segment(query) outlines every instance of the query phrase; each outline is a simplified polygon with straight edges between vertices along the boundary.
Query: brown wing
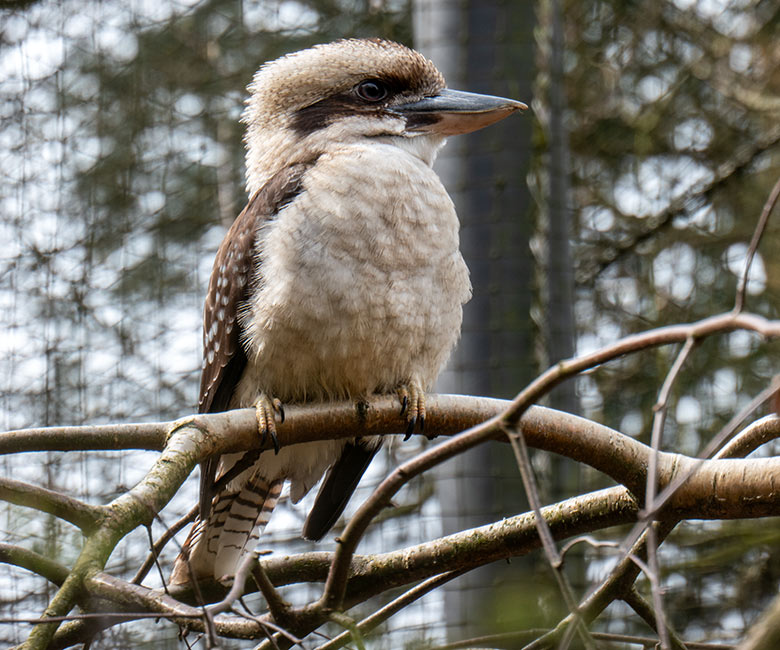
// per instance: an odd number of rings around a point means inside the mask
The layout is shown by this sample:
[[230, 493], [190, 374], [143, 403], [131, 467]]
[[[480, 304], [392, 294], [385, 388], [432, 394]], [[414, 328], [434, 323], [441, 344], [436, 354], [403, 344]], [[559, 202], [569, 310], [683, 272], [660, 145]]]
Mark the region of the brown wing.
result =
[[331, 528], [342, 513], [369, 464], [382, 445], [383, 439], [379, 437], [375, 439], [362, 439], [346, 443], [339, 459], [328, 471], [319, 490], [311, 510], [304, 524], [302, 535], [305, 539], [319, 541]]
[[[296, 164], [279, 171], [254, 195], [228, 231], [217, 253], [209, 283], [204, 309], [203, 341], [204, 353], [199, 400], [199, 413], [226, 411], [229, 407], [231, 398], [247, 363], [246, 352], [243, 347], [238, 317], [242, 306], [250, 298], [255, 265], [263, 263], [255, 253], [255, 243], [261, 224], [273, 218], [302, 191], [302, 179], [310, 164]], [[201, 516], [207, 514], [211, 504], [212, 488], [218, 459], [209, 459], [201, 469]]]

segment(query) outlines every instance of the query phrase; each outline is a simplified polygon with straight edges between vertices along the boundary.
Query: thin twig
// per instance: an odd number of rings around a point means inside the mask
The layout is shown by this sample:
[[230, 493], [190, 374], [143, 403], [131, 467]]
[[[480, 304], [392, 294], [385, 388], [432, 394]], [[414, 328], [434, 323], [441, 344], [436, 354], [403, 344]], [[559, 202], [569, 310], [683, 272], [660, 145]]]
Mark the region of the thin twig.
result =
[[[428, 579], [409, 590], [358, 623], [357, 627], [360, 633], [365, 635], [399, 611], [431, 591], [464, 574], [467, 570], [451, 571]], [[345, 645], [351, 637], [351, 631], [346, 631], [319, 647], [315, 650], [337, 650]]]
[[[272, 632], [277, 633], [290, 641], [292, 645], [297, 645], [303, 648], [303, 640], [295, 636], [283, 627], [268, 619], [268, 617], [260, 617], [250, 613], [245, 604], [246, 613], [238, 611], [237, 614], [242, 617], [255, 622], [259, 624], [266, 638], [273, 646], [275, 650], [279, 650], [279, 646], [273, 636]], [[244, 604], [242, 599], [240, 602]]]
[[158, 560], [158, 555], [155, 550], [155, 546], [152, 534], [152, 528], [151, 524], [146, 527], [150, 548], [152, 549], [151, 554], [154, 559], [154, 565], [158, 571], [158, 575], [161, 581], [164, 590], [167, 595], [170, 595], [167, 586], [164, 574]]
[[617, 542], [611, 541], [599, 540], [589, 535], [582, 535], [584, 536], [579, 536], [567, 542], [562, 548], [560, 552], [561, 558], [563, 560], [568, 552], [570, 550], [575, 546], [583, 543], [596, 549], [603, 548], [614, 549], [618, 549], [619, 545]]
[[656, 533], [656, 525], [653, 521], [647, 528], [646, 535], [647, 560], [648, 568], [645, 573], [650, 583], [654, 615], [656, 623], [655, 628], [659, 636], [661, 650], [671, 650], [670, 636], [662, 596], [660, 566], [657, 553], [660, 542]]
[[651, 437], [651, 445], [652, 453], [649, 460], [645, 498], [647, 511], [652, 511], [657, 487], [657, 470], [658, 456], [661, 446], [663, 431], [670, 393], [675, 382], [685, 362], [690, 355], [696, 343], [696, 339], [688, 338], [676, 358], [664, 381], [657, 400], [653, 408], [654, 413]]
[[578, 605], [571, 586], [562, 570], [562, 561], [547, 523], [542, 515], [541, 502], [532, 469], [530, 457], [525, 439], [522, 434], [516, 430], [511, 431], [507, 430], [507, 435], [510, 440], [528, 499], [535, 516], [535, 522], [542, 544], [543, 549], [557, 582], [567, 608], [574, 618], [574, 624], [577, 632], [586, 648], [595, 648], [594, 642], [578, 609]]
[[[274, 633], [277, 627], [282, 632], [287, 633], [281, 627], [274, 625], [273, 628], [269, 625], [264, 625], [264, 623], [270, 623], [267, 616], [263, 619], [252, 612], [243, 597], [238, 600], [244, 611], [233, 609], [240, 616], [244, 616], [259, 623], [263, 631], [266, 640], [272, 644], [274, 650], [281, 650], [278, 645], [274, 637]], [[302, 645], [302, 640], [292, 635], [288, 636], [293, 640], [292, 645]]]
[[366, 650], [364, 640], [362, 634], [355, 621], [350, 617], [340, 612], [331, 612], [328, 618], [342, 627], [346, 628], [352, 640], [359, 650]]
[[268, 606], [269, 610], [275, 621], [283, 625], [287, 624], [291, 607], [290, 603], [284, 600], [276, 589], [266, 573], [261, 561], [253, 562], [251, 569], [251, 574], [254, 580], [264, 597]]
[[[653, 408], [654, 412], [651, 440], [652, 451], [648, 468], [645, 499], [645, 512], [655, 512], [655, 498], [657, 487], [657, 466], [670, 394], [682, 368], [697, 343], [696, 339], [688, 338], [678, 354], [662, 385], [657, 401]], [[668, 650], [670, 646], [669, 634], [667, 629], [660, 586], [660, 575], [656, 543], [656, 537], [652, 528], [652, 520], [646, 520], [644, 524], [650, 526], [647, 538], [648, 561], [652, 575], [648, 574], [651, 584], [654, 605], [657, 622], [656, 626], [659, 636], [661, 646], [664, 650]]]
[[[523, 630], [523, 631], [482, 636], [431, 648], [428, 650], [473, 650], [477, 648], [516, 647], [544, 633], [537, 630]], [[609, 643], [637, 645], [646, 648], [654, 647], [657, 642], [656, 638], [635, 635], [598, 632], [593, 632], [592, 636], [597, 640]], [[686, 642], [685, 647], [689, 650], [734, 650], [734, 645], [724, 644], [701, 642]]]
[[744, 306], [750, 268], [754, 257], [766, 228], [770, 215], [774, 208], [780, 196], [780, 178], [778, 178], [763, 208], [757, 224], [750, 242], [745, 262], [745, 267], [736, 294], [734, 309], [735, 314], [741, 312]]
[[[661, 638], [660, 633], [657, 627], [658, 620], [655, 611], [634, 586], [629, 591], [623, 599], [645, 622], [659, 634], [659, 639]], [[675, 650], [685, 650], [688, 646], [672, 631], [667, 629], [667, 637], [669, 645]]]
[[176, 534], [188, 524], [194, 520], [199, 510], [199, 505], [196, 505], [186, 514], [174, 523], [171, 527], [167, 528], [157, 541], [151, 545], [150, 553], [131, 581], [134, 584], [141, 584], [159, 555], [170, 540], [174, 538]]

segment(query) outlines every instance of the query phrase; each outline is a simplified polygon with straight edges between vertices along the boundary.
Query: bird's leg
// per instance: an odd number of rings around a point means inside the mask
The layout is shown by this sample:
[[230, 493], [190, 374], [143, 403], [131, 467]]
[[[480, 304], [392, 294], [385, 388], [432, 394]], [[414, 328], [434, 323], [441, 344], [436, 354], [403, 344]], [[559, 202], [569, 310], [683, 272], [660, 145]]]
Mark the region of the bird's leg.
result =
[[414, 379], [401, 384], [397, 388], [397, 392], [401, 405], [401, 416], [406, 416], [407, 422], [407, 426], [404, 441], [408, 440], [414, 432], [419, 423], [419, 431], [423, 433], [425, 420], [425, 394], [418, 380]]
[[284, 409], [281, 400], [272, 397], [262, 392], [254, 404], [259, 434], [261, 438], [261, 444], [265, 444], [266, 440], [270, 436], [274, 451], [278, 454], [280, 448], [276, 432], [276, 427], [275, 420], [277, 413], [282, 424], [285, 418]]

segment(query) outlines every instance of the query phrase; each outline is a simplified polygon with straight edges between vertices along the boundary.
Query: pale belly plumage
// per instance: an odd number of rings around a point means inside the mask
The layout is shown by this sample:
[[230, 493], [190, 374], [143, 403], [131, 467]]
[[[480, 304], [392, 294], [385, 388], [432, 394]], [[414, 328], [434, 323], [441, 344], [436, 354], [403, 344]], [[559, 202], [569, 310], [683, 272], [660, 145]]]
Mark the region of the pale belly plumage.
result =
[[[249, 361], [231, 401], [231, 408], [253, 406], [262, 394], [279, 399], [284, 403], [361, 397], [394, 391], [400, 384], [413, 382], [429, 390], [459, 337], [463, 305], [470, 296], [469, 274], [458, 248], [458, 221], [450, 198], [429, 165], [398, 147], [378, 143], [342, 147], [321, 156], [304, 177], [303, 191], [259, 230], [255, 253], [260, 263], [252, 296], [240, 319]], [[256, 507], [270, 511], [285, 480], [289, 481], [292, 501], [299, 501], [338, 458], [346, 441], [328, 441], [288, 446], [275, 455], [268, 451], [228, 486], [228, 492], [245, 494], [248, 484], [255, 484], [250, 498], [258, 494]], [[262, 517], [246, 530], [212, 535], [205, 546], [218, 555], [214, 567], [215, 578], [234, 569], [237, 554], [245, 552], [246, 537], [255, 540], [267, 519]], [[223, 457], [218, 475], [242, 456], [234, 454]], [[197, 550], [191, 559], [194, 566], [208, 563]], [[223, 529], [229, 530], [232, 514], [211, 514], [228, 520]], [[240, 520], [241, 506], [233, 505]]]

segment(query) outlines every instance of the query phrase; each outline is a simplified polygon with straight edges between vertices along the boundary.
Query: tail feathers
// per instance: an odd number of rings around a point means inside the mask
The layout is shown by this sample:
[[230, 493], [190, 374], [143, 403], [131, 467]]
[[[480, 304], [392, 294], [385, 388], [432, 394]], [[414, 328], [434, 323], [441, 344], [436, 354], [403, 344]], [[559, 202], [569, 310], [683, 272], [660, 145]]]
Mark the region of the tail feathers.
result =
[[238, 491], [222, 491], [215, 497], [208, 520], [203, 520], [198, 517], [174, 564], [170, 584], [182, 584], [194, 580], [213, 578], [219, 580], [227, 576], [233, 576], [241, 560], [247, 553], [252, 552], [262, 529], [267, 523], [280, 495], [284, 479], [269, 480], [260, 475], [255, 475]]
[[213, 554], [209, 557], [204, 540], [204, 534], [207, 522], [198, 516], [195, 521], [175, 561], [169, 582], [172, 585], [186, 584], [193, 580], [197, 580], [210, 574], [209, 566], [213, 561]]
[[219, 579], [226, 575], [234, 575], [237, 566], [245, 554], [253, 551], [261, 530], [268, 522], [280, 495], [284, 480], [277, 479], [270, 482], [261, 476], [253, 476], [233, 499], [222, 517], [222, 525], [216, 550], [216, 558], [214, 566], [214, 577]]
[[318, 541], [327, 533], [341, 515], [364, 473], [374, 456], [381, 447], [383, 440], [380, 436], [353, 441], [345, 445], [340, 457], [328, 471], [316, 497], [315, 502], [304, 524], [302, 535], [305, 539]]

